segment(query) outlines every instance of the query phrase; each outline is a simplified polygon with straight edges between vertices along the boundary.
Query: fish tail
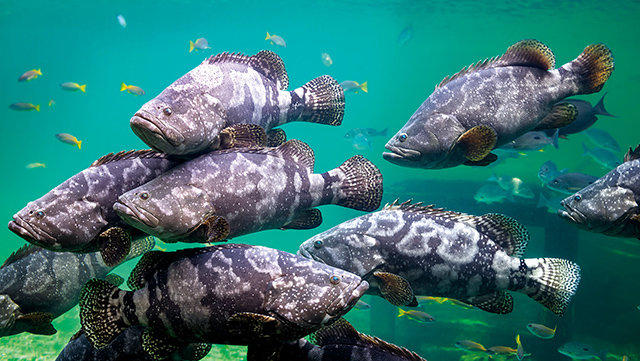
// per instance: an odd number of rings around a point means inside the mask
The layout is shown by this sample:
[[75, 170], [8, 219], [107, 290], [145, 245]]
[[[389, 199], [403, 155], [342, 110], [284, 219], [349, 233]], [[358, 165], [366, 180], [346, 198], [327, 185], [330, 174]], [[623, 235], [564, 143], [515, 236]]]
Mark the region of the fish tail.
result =
[[189, 53], [190, 52], [192, 52], [194, 50], [195, 44], [193, 41], [189, 41], [190, 45]]
[[537, 208], [539, 208], [546, 207], [547, 201], [547, 200], [546, 196], [542, 193], [540, 193], [539, 200], [538, 205], [537, 203]]
[[580, 267], [576, 264], [568, 260], [555, 258], [524, 259], [524, 261], [529, 267], [526, 277], [527, 279], [524, 291], [527, 295], [558, 315], [562, 315], [575, 292], [576, 292], [580, 279]]
[[35, 105], [35, 110], [39, 112], [40, 110], [40, 105]]
[[582, 156], [588, 156], [590, 152], [590, 149], [583, 143], [582, 142], [583, 152]]
[[365, 92], [368, 93], [368, 83], [366, 80], [364, 83], [360, 84], [360, 89]]
[[123, 82], [122, 81], [120, 90], [121, 92], [127, 89], [127, 85]]
[[383, 192], [383, 183], [382, 175], [379, 170], [372, 162], [360, 155], [356, 155], [343, 163], [337, 169], [345, 173], [340, 188], [340, 198], [337, 204], [345, 207], [368, 212], [376, 210], [380, 205]]
[[81, 148], [81, 145], [82, 141], [77, 141], [77, 143], [76, 143], [80, 151]]
[[345, 99], [343, 89], [335, 79], [328, 75], [324, 75], [310, 81], [302, 86], [304, 93], [304, 107], [302, 120], [314, 123], [326, 124], [336, 126], [340, 125], [344, 116], [345, 104]]
[[[604, 84], [609, 78], [614, 68], [614, 59], [610, 49], [604, 44], [603, 43], [592, 44], [586, 47], [580, 56], [568, 64], [568, 69], [577, 76], [577, 80], [579, 89], [579, 94], [589, 94], [597, 92], [603, 88]], [[563, 68], [567, 67], [566, 64]]]
[[399, 312], [397, 317], [400, 317], [406, 314], [407, 314], [407, 312], [400, 308], [398, 308], [398, 310]]
[[81, 91], [86, 93], [86, 84], [84, 85], [80, 85], [79, 88]]
[[265, 40], [269, 40], [271, 36], [270, 35], [267, 30]]
[[81, 325], [85, 331], [86, 336], [90, 343], [96, 348], [102, 348], [108, 344], [119, 334], [128, 327], [125, 322], [124, 317], [120, 309], [119, 296], [117, 293], [126, 292], [121, 290], [116, 286], [104, 280], [96, 279], [91, 279], [82, 288], [79, 299]]
[[595, 114], [607, 116], [612, 117], [618, 117], [616, 116], [611, 114], [606, 110], [603, 102], [605, 97], [608, 93], [606, 91], [599, 101], [593, 108], [593, 110]]

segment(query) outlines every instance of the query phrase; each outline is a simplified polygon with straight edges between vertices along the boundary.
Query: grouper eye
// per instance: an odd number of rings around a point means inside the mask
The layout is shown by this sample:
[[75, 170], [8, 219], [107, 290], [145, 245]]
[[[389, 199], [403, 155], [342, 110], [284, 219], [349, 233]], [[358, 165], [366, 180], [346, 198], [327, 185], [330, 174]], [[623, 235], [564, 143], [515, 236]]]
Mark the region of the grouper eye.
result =
[[142, 192], [144, 193], [141, 193], [139, 197], [141, 198], [139, 199], [145, 200], [149, 199], [149, 194], [146, 192]]
[[398, 136], [398, 140], [401, 142], [403, 142], [407, 140], [407, 134], [405, 133], [403, 133]]
[[41, 219], [43, 218], [45, 214], [44, 213], [43, 211], [39, 211], [35, 213], [36, 218]]
[[330, 282], [335, 285], [339, 284], [341, 280], [341, 278], [339, 276], [335, 275], [330, 278]]
[[164, 108], [163, 112], [166, 116], [170, 116], [172, 115], [172, 111], [171, 107], [168, 107]]
[[574, 200], [575, 202], [579, 202], [581, 201], [581, 197], [580, 195], [576, 195], [575, 197], [574, 195]]
[[323, 242], [322, 240], [318, 240], [314, 242], [314, 246], [317, 250], [318, 249], [323, 247]]

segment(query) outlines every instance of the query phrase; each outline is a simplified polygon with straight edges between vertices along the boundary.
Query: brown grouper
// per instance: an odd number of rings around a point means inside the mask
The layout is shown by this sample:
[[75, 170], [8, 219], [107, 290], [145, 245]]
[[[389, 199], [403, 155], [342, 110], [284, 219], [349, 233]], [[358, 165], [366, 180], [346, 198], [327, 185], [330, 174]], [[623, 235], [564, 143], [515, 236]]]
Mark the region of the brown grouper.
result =
[[442, 81], [406, 123], [385, 145], [389, 152], [382, 154], [385, 159], [397, 165], [416, 168], [435, 169], [454, 167], [460, 165], [486, 165], [498, 159], [490, 150], [512, 141], [529, 131], [561, 127], [571, 123], [578, 115], [577, 108], [570, 103], [557, 103], [570, 96], [599, 92], [613, 71], [614, 61], [610, 50], [605, 44], [594, 44], [587, 46], [579, 57], [555, 70], [555, 56], [550, 49], [537, 40], [527, 39], [512, 45], [504, 55], [477, 63]]

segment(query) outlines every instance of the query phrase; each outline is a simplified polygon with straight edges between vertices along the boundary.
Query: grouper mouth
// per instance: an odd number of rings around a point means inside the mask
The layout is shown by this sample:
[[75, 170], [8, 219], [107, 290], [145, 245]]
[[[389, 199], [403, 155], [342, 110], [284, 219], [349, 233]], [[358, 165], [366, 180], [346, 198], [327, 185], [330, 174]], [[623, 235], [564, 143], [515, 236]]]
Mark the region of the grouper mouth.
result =
[[421, 152], [417, 151], [418, 150], [409, 149], [391, 145], [386, 143], [385, 148], [391, 152], [383, 152], [383, 158], [391, 162], [402, 160], [403, 161], [418, 161], [421, 156]]
[[144, 209], [135, 205], [130, 204], [126, 199], [119, 198], [117, 202], [115, 202], [113, 208], [116, 213], [126, 222], [134, 226], [142, 225], [148, 228], [156, 228], [159, 224], [159, 219], [152, 214]]
[[145, 112], [139, 111], [130, 119], [130, 125], [134, 133], [144, 141], [148, 145], [158, 151], [164, 151], [161, 149], [156, 149], [157, 144], [168, 143], [174, 147], [180, 146], [185, 140], [184, 136], [177, 130], [171, 126], [159, 120], [155, 117]]
[[19, 216], [14, 214], [13, 221], [8, 222], [8, 228], [13, 232], [30, 243], [38, 245], [44, 248], [50, 248], [55, 244], [56, 238], [50, 235], [46, 232], [42, 230], [37, 227], [30, 224]]

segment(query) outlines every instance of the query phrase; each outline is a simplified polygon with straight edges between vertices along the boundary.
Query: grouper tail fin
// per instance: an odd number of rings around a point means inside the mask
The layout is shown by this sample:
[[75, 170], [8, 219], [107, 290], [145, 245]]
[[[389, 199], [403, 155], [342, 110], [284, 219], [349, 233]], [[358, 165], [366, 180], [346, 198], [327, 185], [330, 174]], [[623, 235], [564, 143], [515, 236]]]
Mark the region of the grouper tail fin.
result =
[[576, 264], [568, 260], [555, 258], [524, 259], [528, 267], [527, 278], [526, 284], [523, 290], [527, 295], [558, 315], [562, 315], [576, 291], [580, 280], [580, 267]]
[[614, 68], [614, 59], [610, 49], [604, 44], [598, 43], [587, 46], [578, 58], [567, 64], [561, 67], [570, 71], [577, 76], [577, 84], [579, 88], [579, 94], [589, 94], [598, 92], [603, 88], [604, 84], [609, 78]]
[[356, 155], [346, 161], [335, 170], [342, 172], [342, 180], [339, 192], [339, 199], [337, 204], [346, 207], [358, 210], [370, 212], [376, 210], [380, 205], [383, 192], [382, 175], [379, 170], [372, 162], [360, 155]]
[[324, 75], [310, 81], [302, 86], [304, 93], [304, 109], [300, 120], [310, 122], [337, 126], [341, 124], [344, 115], [345, 105], [345, 96], [342, 88], [336, 80], [328, 75]]
[[117, 293], [124, 292], [114, 285], [104, 280], [96, 279], [91, 279], [82, 288], [79, 300], [81, 325], [85, 331], [87, 339], [96, 348], [101, 348], [107, 345], [119, 334], [128, 327], [124, 322], [124, 317], [119, 306]]

